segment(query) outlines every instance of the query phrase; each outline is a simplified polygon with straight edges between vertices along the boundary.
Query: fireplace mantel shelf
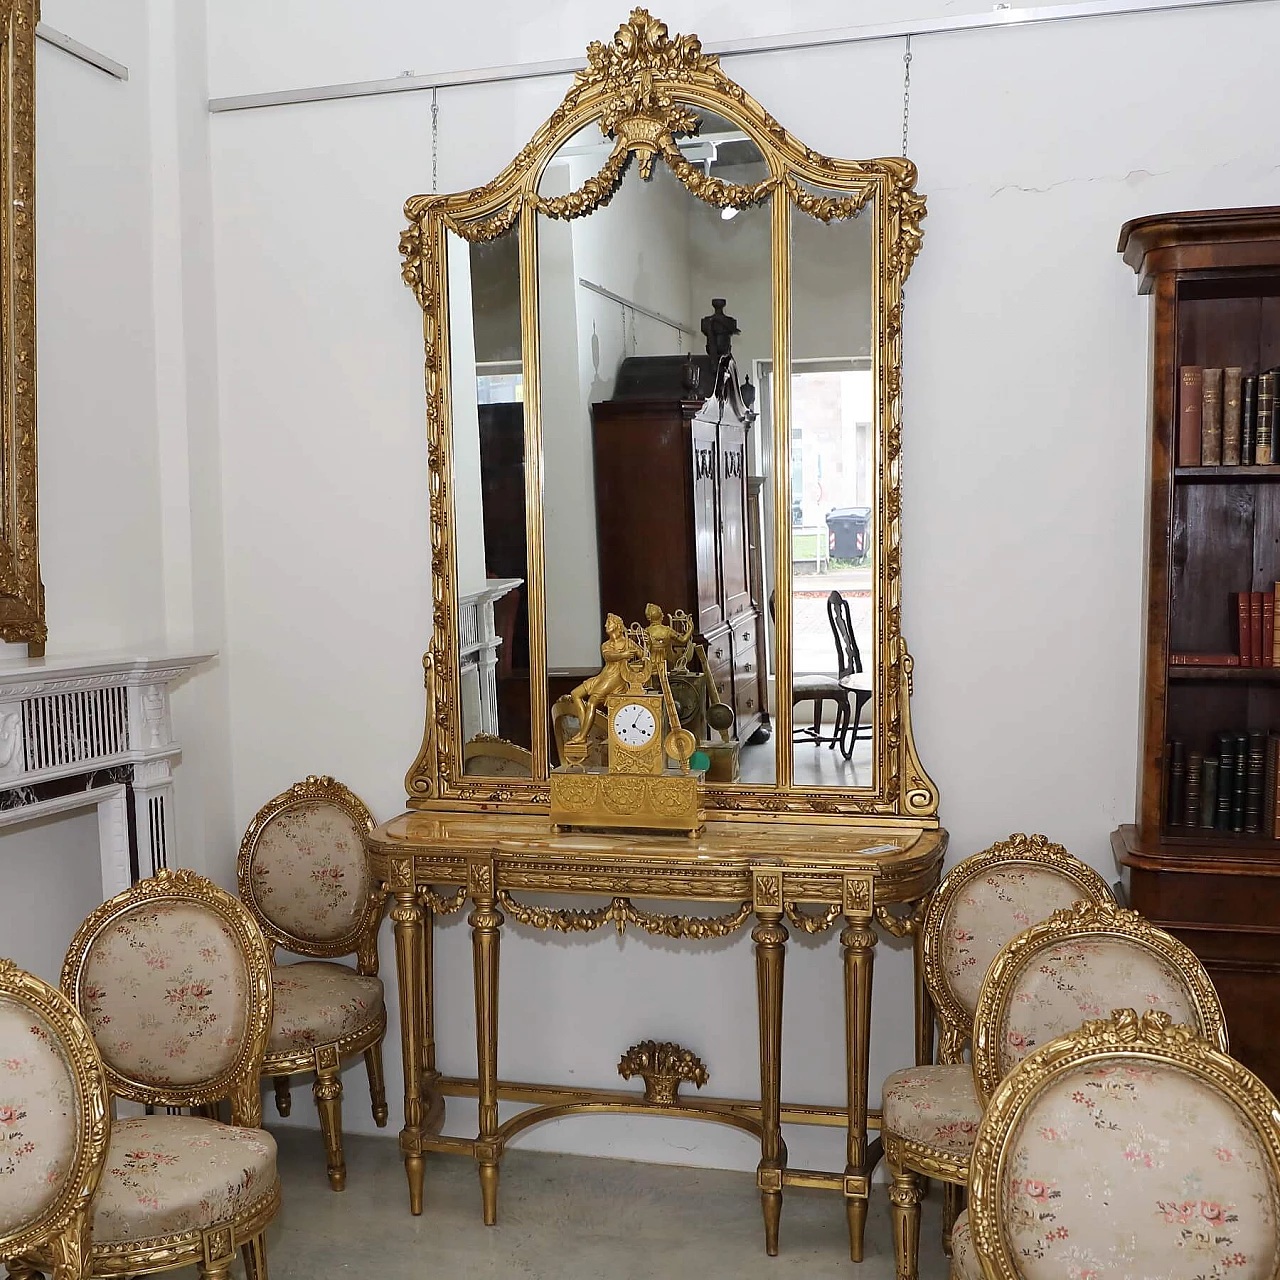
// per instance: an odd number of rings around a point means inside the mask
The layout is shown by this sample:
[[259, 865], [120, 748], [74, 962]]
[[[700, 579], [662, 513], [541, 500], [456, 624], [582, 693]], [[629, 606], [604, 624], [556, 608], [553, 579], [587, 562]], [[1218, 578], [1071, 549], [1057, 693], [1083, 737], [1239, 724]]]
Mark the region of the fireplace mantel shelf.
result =
[[168, 686], [217, 655], [212, 652], [158, 648], [147, 656], [134, 652], [56, 654], [36, 659], [0, 660], [0, 829], [73, 809], [97, 806], [104, 896], [109, 896], [170, 863], [174, 855], [173, 791], [172, 768], [182, 752], [173, 735]]

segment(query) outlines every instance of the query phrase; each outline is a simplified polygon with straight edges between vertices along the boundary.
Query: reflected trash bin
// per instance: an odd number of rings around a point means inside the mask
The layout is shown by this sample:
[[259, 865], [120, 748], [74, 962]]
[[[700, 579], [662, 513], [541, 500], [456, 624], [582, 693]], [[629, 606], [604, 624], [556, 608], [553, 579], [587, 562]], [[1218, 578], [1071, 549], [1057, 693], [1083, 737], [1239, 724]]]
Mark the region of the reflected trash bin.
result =
[[829, 556], [833, 559], [856, 561], [864, 558], [868, 549], [868, 534], [871, 511], [869, 507], [833, 508], [826, 516], [828, 535]]

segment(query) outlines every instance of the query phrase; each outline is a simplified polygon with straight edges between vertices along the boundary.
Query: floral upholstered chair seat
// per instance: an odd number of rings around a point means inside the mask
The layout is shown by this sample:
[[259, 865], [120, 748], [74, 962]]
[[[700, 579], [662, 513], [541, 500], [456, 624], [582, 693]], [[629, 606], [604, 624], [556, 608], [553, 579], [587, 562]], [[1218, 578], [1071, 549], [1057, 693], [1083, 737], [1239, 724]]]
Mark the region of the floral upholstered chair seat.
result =
[[225, 1125], [206, 1118], [160, 1115], [117, 1121], [112, 1128], [105, 1170], [92, 1206], [92, 1234], [96, 1243], [134, 1242], [208, 1228], [233, 1220], [273, 1189], [276, 1179], [276, 1143], [264, 1130]]
[[[386, 1021], [383, 985], [378, 977], [377, 932], [381, 914], [380, 900], [368, 872], [363, 838], [375, 826], [368, 808], [350, 790], [330, 777], [310, 776], [269, 801], [254, 818], [242, 840], [237, 864], [240, 894], [270, 944], [307, 960], [272, 966], [276, 1012], [262, 1073], [274, 1078], [277, 1110], [284, 1116], [291, 1111], [290, 1075], [314, 1072], [313, 1092], [326, 1151], [331, 1188], [343, 1190], [346, 1175], [341, 1126], [341, 1056], [364, 1054], [375, 1122], [383, 1127], [388, 1116], [381, 1053]], [[355, 953], [356, 968], [336, 961]]]
[[894, 1133], [939, 1150], [967, 1157], [982, 1116], [983, 1106], [977, 1094], [971, 1067], [967, 1064], [922, 1066], [895, 1073], [886, 1080], [883, 1096], [883, 1125]]
[[956, 1227], [969, 1241], [953, 1240], [954, 1275], [981, 1278], [983, 1257], [996, 1274], [1027, 1280], [1162, 1278], [1185, 1280], [1273, 1280], [1280, 1265], [1280, 1129], [1275, 1122], [1276, 1101], [1263, 1084], [1190, 1027], [1171, 1025], [1167, 1015], [1123, 1010], [1049, 1043], [1011, 1073], [985, 1117], [972, 1179], [970, 1221]]
[[974, 1252], [967, 1209], [958, 1216], [952, 1231], [951, 1240], [951, 1275], [954, 1280], [984, 1280], [981, 1269]]
[[292, 964], [272, 966], [272, 974], [275, 997], [275, 1013], [268, 1045], [268, 1053], [284, 1053], [312, 1049], [318, 1044], [332, 1044], [356, 1034], [378, 1020], [384, 1009], [383, 984], [378, 976], [361, 974], [346, 965], [320, 961], [304, 961]]

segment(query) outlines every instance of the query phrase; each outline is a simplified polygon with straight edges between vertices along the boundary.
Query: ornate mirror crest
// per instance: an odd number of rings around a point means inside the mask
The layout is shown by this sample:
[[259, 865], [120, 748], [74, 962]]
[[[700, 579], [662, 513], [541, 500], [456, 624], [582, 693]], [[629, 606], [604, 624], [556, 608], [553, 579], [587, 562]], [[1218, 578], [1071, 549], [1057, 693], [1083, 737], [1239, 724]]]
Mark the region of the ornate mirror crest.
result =
[[[549, 723], [543, 539], [543, 423], [540, 416], [538, 221], [580, 219], [610, 204], [633, 162], [647, 180], [660, 160], [691, 194], [728, 217], [767, 203], [772, 235], [772, 360], [779, 369], [789, 366], [792, 328], [791, 209], [830, 225], [863, 216], [870, 219], [870, 355], [873, 413], [871, 531], [872, 552], [872, 785], [831, 787], [797, 782], [789, 749], [778, 750], [776, 778], [768, 782], [707, 784], [708, 817], [776, 817], [818, 822], [852, 815], [935, 827], [939, 795], [914, 751], [909, 704], [913, 665], [900, 630], [900, 498], [902, 286], [921, 245], [925, 200], [915, 190], [916, 166], [896, 157], [857, 162], [827, 157], [805, 147], [726, 74], [693, 35], [673, 35], [644, 9], [635, 9], [610, 44], [594, 43], [563, 102], [506, 169], [490, 183], [463, 193], [411, 197], [404, 207], [410, 226], [401, 234], [402, 273], [424, 311], [426, 401], [432, 547], [434, 637], [424, 661], [428, 713], [422, 748], [405, 779], [411, 807], [484, 807], [503, 812], [543, 812], [549, 803], [547, 734], [533, 733], [528, 776], [474, 777], [462, 768], [459, 608], [449, 270], [451, 247], [489, 245], [513, 233], [518, 237], [520, 338], [524, 415], [524, 470], [528, 556], [528, 635], [531, 724]], [[758, 146], [769, 176], [746, 184], [725, 180], [686, 158], [678, 142], [696, 136], [702, 111]], [[613, 146], [599, 171], [564, 194], [541, 190], [540, 181], [558, 150], [594, 121]], [[777, 429], [766, 479], [775, 511], [792, 510], [790, 431]], [[774, 623], [779, 685], [792, 671], [790, 591], [778, 591]], [[792, 528], [779, 518], [767, 542], [778, 565], [792, 565]], [[790, 379], [771, 378], [774, 422], [790, 424]], [[792, 705], [780, 690], [772, 724], [779, 743], [792, 742]]]
[[0, 76], [0, 121], [7, 160], [0, 183], [0, 243], [4, 260], [0, 266], [0, 495], [0, 640], [27, 642], [33, 657], [42, 654], [47, 634], [43, 588], [39, 565], [37, 506], [37, 461], [35, 389], [34, 42], [39, 0], [0, 0]]

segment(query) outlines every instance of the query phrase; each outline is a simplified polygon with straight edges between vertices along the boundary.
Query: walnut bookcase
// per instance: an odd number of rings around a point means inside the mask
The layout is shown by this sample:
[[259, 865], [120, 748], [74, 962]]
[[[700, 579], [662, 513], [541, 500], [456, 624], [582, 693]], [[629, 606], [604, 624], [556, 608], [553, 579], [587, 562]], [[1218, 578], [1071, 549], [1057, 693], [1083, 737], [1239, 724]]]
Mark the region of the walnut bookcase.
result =
[[1234, 653], [1237, 639], [1230, 604], [1233, 591], [1270, 591], [1280, 578], [1280, 466], [1176, 466], [1178, 395], [1181, 366], [1243, 366], [1248, 373], [1280, 364], [1280, 207], [1157, 215], [1131, 221], [1122, 228], [1119, 250], [1153, 300], [1152, 382], [1148, 480], [1145, 653], [1137, 822], [1113, 832], [1112, 845], [1133, 906], [1182, 938], [1205, 961], [1227, 1009], [1233, 1050], [1274, 1088], [1280, 1085], [1280, 1047], [1268, 1033], [1280, 1012], [1280, 844], [1269, 836], [1168, 825], [1166, 743], [1180, 738], [1190, 751], [1209, 750], [1216, 732], [1232, 730], [1280, 730], [1280, 667], [1170, 667], [1170, 653]]

